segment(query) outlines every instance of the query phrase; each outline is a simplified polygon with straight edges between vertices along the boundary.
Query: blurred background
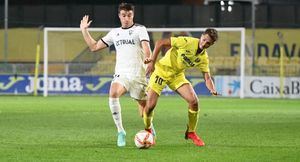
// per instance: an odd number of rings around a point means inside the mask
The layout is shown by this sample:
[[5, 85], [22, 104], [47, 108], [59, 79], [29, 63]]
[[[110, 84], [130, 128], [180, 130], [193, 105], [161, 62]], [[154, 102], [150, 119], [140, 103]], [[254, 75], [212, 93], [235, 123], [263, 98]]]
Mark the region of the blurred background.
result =
[[[290, 28], [300, 28], [300, 0], [246, 0], [234, 1], [229, 13], [227, 7], [222, 13], [220, 1], [210, 0], [157, 0], [132, 0], [127, 2], [133, 3], [136, 7], [135, 21], [150, 27], [205, 27], [209, 26], [220, 27], [251, 27], [251, 5], [252, 1], [256, 4], [255, 8], [256, 27], [261, 28], [279, 28], [283, 27]], [[89, 14], [94, 21], [93, 24], [94, 27], [115, 27], [119, 26], [119, 21], [117, 15], [117, 6], [121, 1], [113, 0], [109, 1], [105, 0], [8, 0], [9, 27], [37, 27], [41, 25], [51, 27], [78, 27], [79, 21], [83, 14]], [[4, 24], [4, 0], [0, 3], [1, 22], [1, 28]]]
[[[51, 31], [47, 33], [49, 65], [48, 69], [49, 75], [71, 77], [75, 75], [89, 77], [85, 80], [81, 79], [80, 84], [92, 82], [94, 86], [99, 83], [98, 76], [112, 76], [114, 71], [115, 53], [113, 47], [96, 53], [90, 53], [82, 38], [79, 28], [79, 24], [83, 15], [89, 15], [93, 22], [90, 28], [106, 28], [119, 27], [120, 25], [117, 13], [118, 4], [124, 1], [84, 0], [3, 0], [0, 5], [0, 94], [31, 94], [26, 85], [32, 85], [34, 74], [38, 73], [38, 93], [42, 93], [43, 81], [42, 75], [44, 70], [44, 53], [45, 27], [66, 28], [72, 28], [73, 31]], [[258, 85], [261, 90], [251, 92], [256, 97], [265, 97], [264, 94], [269, 94], [273, 97], [279, 96], [279, 87], [283, 89], [280, 96], [291, 96], [299, 98], [300, 94], [300, 29], [300, 0], [232, 0], [228, 1], [212, 0], [132, 0], [126, 1], [135, 5], [135, 22], [142, 24], [149, 28], [205, 28], [209, 27], [226, 28], [245, 28], [246, 36], [245, 41], [245, 70], [246, 76], [263, 77], [276, 77], [277, 81], [273, 83], [268, 78], [265, 84]], [[241, 74], [240, 58], [241, 54], [240, 48], [241, 32], [220, 32], [221, 36], [219, 42], [210, 52], [210, 61], [212, 74], [216, 76], [230, 76], [238, 78]], [[199, 37], [202, 32], [191, 32], [187, 30], [173, 32], [149, 32], [151, 39], [151, 49], [156, 40], [162, 37], [184, 35]], [[239, 84], [227, 87], [218, 87], [229, 96], [239, 96]], [[287, 85], [279, 83], [279, 77], [288, 77], [293, 79]], [[96, 32], [92, 32], [93, 38], [98, 39], [105, 35], [108, 31]], [[198, 77], [202, 75], [197, 71], [191, 70], [187, 71], [188, 77]], [[53, 90], [53, 94], [63, 94], [67, 92]], [[99, 89], [93, 93], [105, 93], [108, 91]], [[67, 79], [66, 84], [70, 87], [71, 81]], [[283, 62], [279, 62], [281, 53]], [[229, 84], [233, 84], [229, 78]], [[28, 80], [22, 84], [22, 80]], [[87, 90], [87, 94], [92, 93]]]

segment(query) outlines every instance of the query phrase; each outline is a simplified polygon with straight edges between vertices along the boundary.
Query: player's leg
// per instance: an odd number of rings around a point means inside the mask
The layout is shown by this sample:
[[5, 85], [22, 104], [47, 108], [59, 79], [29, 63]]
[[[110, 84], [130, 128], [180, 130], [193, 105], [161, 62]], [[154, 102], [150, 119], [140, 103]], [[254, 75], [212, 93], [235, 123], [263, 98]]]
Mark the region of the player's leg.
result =
[[193, 140], [194, 144], [196, 144], [198, 146], [204, 146], [204, 145], [203, 141], [199, 138], [195, 132], [197, 127], [198, 119], [198, 111], [199, 113], [198, 106], [198, 98], [192, 86], [188, 80], [185, 77], [184, 73], [181, 73], [171, 80], [170, 81], [169, 87], [174, 90], [181, 95], [181, 96], [188, 104], [188, 120], [189, 118], [188, 124], [188, 128], [185, 135], [185, 138]]
[[142, 117], [143, 119], [143, 114], [146, 104], [146, 100], [137, 100], [138, 106], [138, 111], [140, 112], [138, 112], [141, 118]]
[[154, 72], [151, 76], [148, 84], [148, 88], [147, 95], [148, 99], [147, 100], [145, 109], [143, 117], [144, 119], [145, 129], [147, 130], [151, 130], [151, 125], [153, 118], [154, 110], [161, 92], [165, 86], [166, 84], [166, 80]]
[[123, 85], [118, 82], [112, 82], [110, 89], [109, 96], [109, 105], [112, 115], [113, 119], [118, 131], [118, 138], [117, 145], [120, 146], [125, 146], [126, 144], [125, 139], [126, 133], [124, 129], [122, 121], [121, 108], [119, 100], [119, 97], [126, 93], [126, 90]]
[[[139, 114], [143, 119], [143, 115], [145, 108], [146, 104], [146, 100], [137, 100], [139, 109]], [[156, 139], [156, 132], [152, 121], [151, 123], [151, 127], [150, 125], [151, 132]]]
[[[147, 96], [146, 91], [147, 83], [145, 78], [133, 78], [132, 80], [131, 78], [129, 85], [127, 89], [130, 93], [130, 96], [137, 101], [138, 105], [139, 111], [140, 116], [143, 117], [143, 114], [145, 110], [146, 104], [147, 100], [146, 102]], [[156, 136], [156, 133], [154, 129], [153, 123], [151, 123], [151, 128], [153, 136]]]
[[193, 140], [194, 144], [198, 146], [203, 146], [205, 145], [203, 141], [197, 136], [196, 132], [195, 132], [197, 127], [199, 110], [198, 107], [198, 98], [193, 88], [190, 83], [185, 83], [176, 90], [181, 96], [184, 100], [185, 99], [189, 106], [188, 113], [188, 119], [189, 117], [187, 132], [186, 130], [185, 138]]
[[197, 124], [198, 118], [198, 98], [195, 93], [191, 85], [189, 84], [184, 84], [176, 90], [180, 95], [188, 104], [189, 112], [188, 111], [189, 121], [189, 125], [188, 123], [189, 128], [188, 132], [195, 132]]
[[146, 101], [147, 97], [146, 90], [147, 85], [146, 80], [145, 78], [134, 78], [132, 79], [131, 79], [128, 85], [127, 90], [129, 91], [131, 98], [135, 99], [137, 101], [138, 105], [139, 114], [142, 118], [143, 116], [144, 109], [146, 105]]
[[143, 117], [145, 126], [145, 130], [146, 130], [153, 134], [154, 137], [156, 137], [156, 132], [154, 128], [153, 123], [154, 110], [158, 100], [159, 96], [155, 91], [150, 88], [148, 91], [148, 98], [144, 113]]

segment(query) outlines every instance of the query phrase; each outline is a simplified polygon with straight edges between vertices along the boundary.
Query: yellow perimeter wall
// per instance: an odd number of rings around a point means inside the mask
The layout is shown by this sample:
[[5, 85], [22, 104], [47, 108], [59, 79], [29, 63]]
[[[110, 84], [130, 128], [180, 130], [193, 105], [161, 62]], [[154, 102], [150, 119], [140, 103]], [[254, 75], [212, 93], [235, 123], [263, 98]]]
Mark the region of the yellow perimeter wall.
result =
[[[255, 52], [256, 57], [275, 57], [279, 56], [279, 39], [277, 35], [278, 32], [283, 33], [284, 39], [283, 38], [285, 55], [295, 59], [300, 57], [300, 29], [256, 29]], [[39, 32], [38, 28], [15, 28], [13, 29], [9, 29], [8, 34], [8, 53], [7, 57], [8, 61], [34, 62], [35, 58], [37, 41]], [[53, 33], [49, 40], [49, 47], [51, 51], [49, 58], [52, 61], [70, 61], [86, 48], [86, 46], [80, 32], [74, 32], [72, 33]], [[240, 37], [238, 33], [224, 33], [220, 32], [220, 36], [219, 40], [209, 51], [209, 55], [212, 57], [224, 56], [222, 57], [233, 56], [239, 56], [240, 44]], [[3, 28], [0, 32], [0, 61], [4, 61], [4, 31]], [[252, 33], [251, 29], [246, 29], [246, 54], [250, 53]], [[43, 58], [43, 33], [41, 33], [41, 61]], [[155, 33], [152, 38], [155, 40], [161, 38], [162, 34]], [[92, 33], [93, 37], [101, 37], [106, 33]]]

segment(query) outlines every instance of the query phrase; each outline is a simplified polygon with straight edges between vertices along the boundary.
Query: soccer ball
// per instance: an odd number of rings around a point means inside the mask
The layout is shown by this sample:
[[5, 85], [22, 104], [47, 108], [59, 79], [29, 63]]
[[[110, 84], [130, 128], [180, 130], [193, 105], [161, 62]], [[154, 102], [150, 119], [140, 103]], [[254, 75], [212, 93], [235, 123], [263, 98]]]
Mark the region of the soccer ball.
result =
[[137, 147], [137, 148], [141, 149], [145, 149], [149, 148], [153, 145], [154, 141], [154, 139], [153, 135], [149, 132], [145, 130], [142, 130], [138, 132], [135, 136], [134, 140], [135, 144]]

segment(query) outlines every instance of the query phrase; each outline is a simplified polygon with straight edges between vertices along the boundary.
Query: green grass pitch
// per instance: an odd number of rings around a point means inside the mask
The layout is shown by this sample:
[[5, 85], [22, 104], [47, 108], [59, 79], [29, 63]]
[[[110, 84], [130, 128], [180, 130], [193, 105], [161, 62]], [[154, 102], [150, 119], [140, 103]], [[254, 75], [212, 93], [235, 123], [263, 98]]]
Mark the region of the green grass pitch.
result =
[[154, 120], [158, 137], [155, 146], [146, 150], [140, 150], [135, 147], [133, 140], [135, 133], [143, 129], [143, 122], [138, 113], [135, 102], [128, 97], [121, 98], [123, 121], [124, 126], [127, 132], [127, 146], [123, 148], [116, 147], [116, 130], [108, 106], [108, 96], [61, 96], [42, 98], [44, 97], [15, 96], [0, 96], [0, 161], [91, 161], [152, 161], [180, 162], [185, 161], [279, 161], [300, 161], [300, 100], [268, 99], [240, 99], [232, 98], [200, 97], [201, 112], [197, 131], [205, 142], [206, 147], [196, 147], [191, 142], [184, 139], [187, 120], [187, 105], [179, 96], [171, 97], [161, 97], [156, 108]]

